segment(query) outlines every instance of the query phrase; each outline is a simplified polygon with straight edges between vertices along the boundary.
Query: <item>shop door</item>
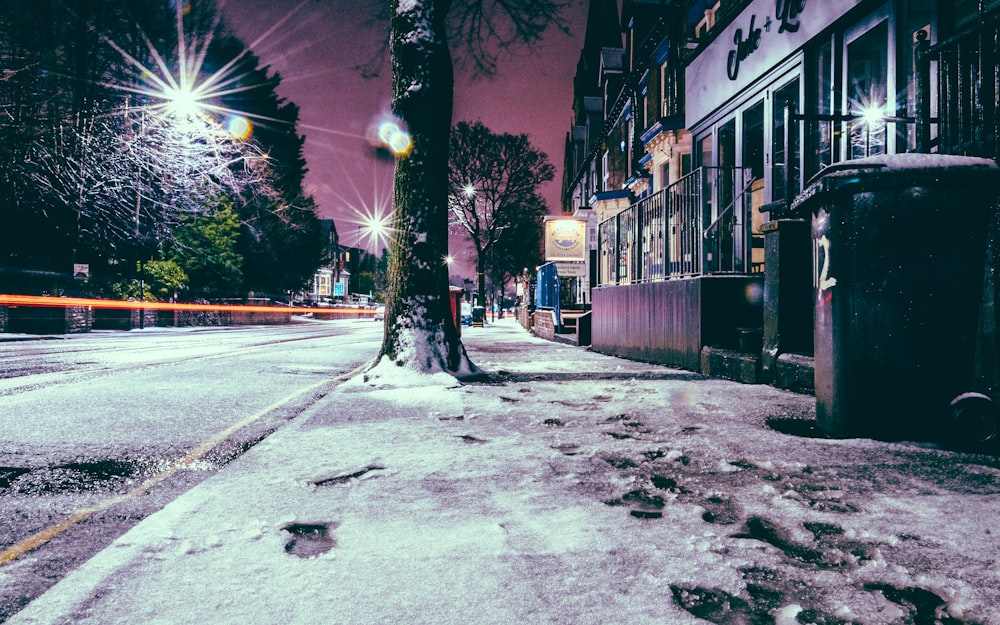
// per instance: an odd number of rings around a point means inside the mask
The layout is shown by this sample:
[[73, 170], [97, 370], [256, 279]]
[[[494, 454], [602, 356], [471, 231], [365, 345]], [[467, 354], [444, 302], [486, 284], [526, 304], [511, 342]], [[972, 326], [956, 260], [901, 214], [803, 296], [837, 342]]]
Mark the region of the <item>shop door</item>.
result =
[[[784, 199], [791, 201], [800, 189], [800, 170], [799, 123], [793, 123], [786, 130], [784, 121], [786, 102], [790, 105], [792, 111], [801, 111], [800, 80], [796, 78], [773, 91], [771, 114], [771, 186], [772, 202]], [[786, 154], [786, 139], [788, 143], [789, 153]]]
[[888, 12], [884, 11], [846, 33], [844, 43], [844, 110], [860, 118], [845, 123], [844, 136], [847, 144], [843, 153], [850, 159], [895, 152], [895, 133], [889, 132], [888, 125], [882, 118], [895, 115], [894, 76], [888, 69], [894, 61]]
[[762, 180], [764, 176], [764, 101], [760, 100], [743, 112], [742, 120], [743, 124], [742, 139], [743, 139], [742, 166], [750, 170], [753, 180]]
[[711, 172], [714, 180], [713, 186], [718, 200], [706, 243], [714, 243], [715, 252], [709, 251], [709, 260], [714, 262], [713, 271], [722, 272], [732, 272], [737, 265], [736, 251], [738, 246], [735, 241], [739, 222], [739, 208], [736, 201], [737, 169], [737, 152], [736, 119], [731, 119], [718, 129], [718, 167]]
[[765, 203], [764, 168], [765, 154], [764, 131], [764, 100], [760, 101], [744, 110], [742, 117], [742, 165], [751, 180], [749, 193], [750, 209], [750, 244], [751, 248], [750, 269], [752, 273], [762, 272], [764, 263], [764, 238], [762, 228], [764, 216], [760, 209]]

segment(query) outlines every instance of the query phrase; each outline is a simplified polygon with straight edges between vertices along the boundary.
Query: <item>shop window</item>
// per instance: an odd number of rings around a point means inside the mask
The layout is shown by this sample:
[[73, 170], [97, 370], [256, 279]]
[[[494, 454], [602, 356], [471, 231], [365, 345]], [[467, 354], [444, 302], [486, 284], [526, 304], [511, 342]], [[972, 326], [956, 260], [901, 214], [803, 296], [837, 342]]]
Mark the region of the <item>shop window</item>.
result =
[[326, 273], [321, 273], [316, 275], [319, 278], [317, 291], [320, 296], [328, 296], [332, 294], [331, 283], [331, 275]]
[[[790, 106], [792, 111], [800, 111], [800, 91], [799, 80], [795, 79], [774, 92], [772, 111], [772, 201], [786, 199], [786, 188], [791, 190], [792, 197], [800, 190], [800, 172], [799, 159], [800, 149], [798, 124], [793, 123], [786, 129], [784, 122], [785, 108], [786, 104]], [[786, 154], [785, 148], [786, 131], [787, 130], [791, 154]]]
[[751, 228], [751, 272], [763, 271], [764, 261], [764, 237], [761, 229], [767, 218], [761, 211], [765, 203], [764, 173], [765, 161], [764, 128], [765, 122], [764, 101], [763, 99], [743, 112], [742, 121], [743, 130], [742, 137], [742, 164], [749, 172], [750, 187], [749, 191]]
[[889, 98], [888, 85], [889, 49], [888, 44], [888, 21], [882, 22], [846, 45], [846, 92], [850, 113], [862, 117], [849, 123], [848, 154], [850, 159], [861, 158], [869, 155], [884, 154], [889, 150], [887, 125], [881, 117], [896, 115]]
[[710, 135], [705, 137], [698, 142], [697, 163], [699, 167], [708, 167], [714, 165], [712, 136]]
[[753, 179], [762, 179], [764, 175], [764, 102], [760, 102], [743, 112], [743, 136], [742, 165], [750, 170]]
[[[719, 210], [721, 212], [728, 208], [734, 199], [736, 178], [734, 169], [737, 165], [736, 144], [736, 119], [731, 119], [718, 129], [718, 162], [719, 170], [716, 175]], [[718, 218], [718, 214], [712, 214], [713, 219]]]
[[[696, 157], [698, 166], [707, 168], [715, 166], [714, 157], [714, 149], [713, 136], [710, 134], [698, 141]], [[701, 191], [703, 200], [703, 208], [702, 217], [703, 223], [711, 223], [714, 213], [711, 183], [711, 176], [707, 175], [703, 175], [701, 179], [703, 187]]]
[[735, 119], [731, 119], [725, 124], [720, 127], [718, 133], [719, 152], [718, 167], [734, 167], [736, 164], [736, 124]]
[[[806, 112], [813, 112], [820, 116], [829, 116], [835, 113], [834, 104], [837, 100], [834, 90], [834, 70], [833, 42], [829, 39], [815, 51], [812, 63], [815, 70], [809, 77], [812, 79], [808, 88], [809, 98]], [[831, 119], [808, 119], [804, 122], [805, 134], [809, 142], [806, 163], [807, 176], [811, 176], [835, 161], [834, 151], [840, 125]]]

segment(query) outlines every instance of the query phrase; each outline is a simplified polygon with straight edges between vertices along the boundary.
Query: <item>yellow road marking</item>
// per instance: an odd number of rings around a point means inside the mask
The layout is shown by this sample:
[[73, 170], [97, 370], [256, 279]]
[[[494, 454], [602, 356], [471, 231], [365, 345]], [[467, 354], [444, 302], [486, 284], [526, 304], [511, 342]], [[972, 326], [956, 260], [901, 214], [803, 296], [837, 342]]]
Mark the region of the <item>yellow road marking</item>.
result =
[[330, 380], [324, 380], [298, 390], [244, 419], [213, 435], [194, 448], [167, 469], [147, 479], [126, 493], [106, 499], [93, 506], [77, 510], [59, 524], [47, 528], [19, 542], [0, 553], [0, 568], [48, 542], [54, 538], [95, 513], [109, 508], [117, 504], [139, 496], [200, 459], [220, 443], [233, 434], [300, 396], [322, 386], [347, 379], [371, 364], [370, 360], [349, 372]]

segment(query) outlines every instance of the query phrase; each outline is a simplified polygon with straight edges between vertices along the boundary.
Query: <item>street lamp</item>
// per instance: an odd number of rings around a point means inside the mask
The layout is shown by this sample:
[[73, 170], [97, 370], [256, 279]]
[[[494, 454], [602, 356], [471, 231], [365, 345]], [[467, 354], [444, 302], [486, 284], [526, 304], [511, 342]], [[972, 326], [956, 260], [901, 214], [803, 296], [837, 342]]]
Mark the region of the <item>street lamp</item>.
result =
[[192, 89], [180, 87], [169, 86], [163, 89], [162, 96], [167, 106], [167, 109], [176, 117], [183, 119], [188, 119], [194, 117], [199, 114], [201, 106], [200, 98]]
[[[478, 305], [484, 308], [485, 312], [486, 302], [485, 283], [484, 272], [478, 269], [481, 265], [481, 261], [477, 258], [477, 278]], [[478, 191], [476, 187], [473, 183], [469, 182], [462, 189], [462, 193], [472, 205], [474, 210], [475, 201]]]
[[[144, 277], [142, 265], [142, 251], [140, 226], [141, 220], [142, 186], [142, 169], [140, 165], [137, 169], [136, 195], [134, 232], [136, 261], [136, 270], [139, 288], [138, 298], [139, 304], [138, 311], [138, 325], [140, 330], [144, 329], [145, 310], [142, 304], [144, 300]], [[140, 140], [145, 132], [145, 111], [140, 108], [140, 130], [138, 136]], [[126, 99], [126, 116], [128, 116], [128, 99]]]
[[871, 102], [869, 103], [864, 103], [854, 109], [851, 113], [851, 118], [848, 122], [854, 122], [851, 128], [851, 132], [848, 136], [849, 152], [853, 150], [853, 135], [855, 130], [864, 129], [864, 156], [867, 157], [871, 155], [871, 140], [873, 127], [879, 128], [883, 123], [883, 113], [882, 108], [875, 103]]
[[377, 248], [383, 241], [387, 240], [390, 229], [390, 216], [379, 212], [362, 215], [358, 227], [358, 242], [359, 248], [364, 248], [366, 252], [368, 246], [363, 244], [366, 239], [370, 243], [374, 243], [373, 253], [377, 253]]

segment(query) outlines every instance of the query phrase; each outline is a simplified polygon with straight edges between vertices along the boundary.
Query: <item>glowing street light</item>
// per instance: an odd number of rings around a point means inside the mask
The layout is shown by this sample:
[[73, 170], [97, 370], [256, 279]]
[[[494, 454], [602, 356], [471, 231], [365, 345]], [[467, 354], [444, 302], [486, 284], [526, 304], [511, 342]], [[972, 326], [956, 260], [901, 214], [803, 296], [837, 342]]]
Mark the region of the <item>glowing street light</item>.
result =
[[875, 104], [868, 104], [859, 109], [857, 113], [863, 123], [869, 126], [877, 126], [883, 123], [885, 118], [884, 112], [882, 107]]
[[862, 105], [856, 112], [860, 122], [864, 124], [865, 128], [865, 156], [869, 156], [871, 152], [871, 136], [873, 128], [879, 129], [885, 123], [886, 119], [883, 109], [884, 108], [873, 102]]
[[363, 225], [366, 234], [374, 236], [384, 236], [388, 230], [388, 220], [387, 216], [370, 216]]
[[391, 230], [390, 223], [390, 215], [379, 212], [370, 213], [361, 214], [358, 223], [358, 246], [366, 250], [373, 244], [376, 249], [381, 245], [387, 243], [389, 234]]
[[[192, 37], [184, 32], [184, 18], [191, 10], [191, 2], [175, 2], [177, 37], [175, 59], [166, 59], [145, 34], [141, 34], [151, 58], [143, 60], [112, 39], [104, 39], [136, 71], [132, 81], [121, 84], [112, 82], [106, 83], [109, 87], [144, 97], [150, 104], [144, 108], [153, 111], [167, 113], [176, 122], [217, 122], [223, 118], [231, 137], [240, 140], [248, 139], [253, 129], [247, 117], [276, 122], [280, 120], [236, 110], [214, 102], [225, 96], [260, 88], [260, 84], [244, 84], [245, 75], [240, 64], [251, 53], [248, 47], [209, 74], [202, 74], [213, 34]], [[281, 22], [292, 17], [290, 12]]]
[[189, 119], [197, 116], [200, 112], [201, 106], [200, 99], [196, 93], [189, 89], [179, 87], [169, 86], [163, 89], [162, 96], [165, 102], [167, 110], [180, 119]]

